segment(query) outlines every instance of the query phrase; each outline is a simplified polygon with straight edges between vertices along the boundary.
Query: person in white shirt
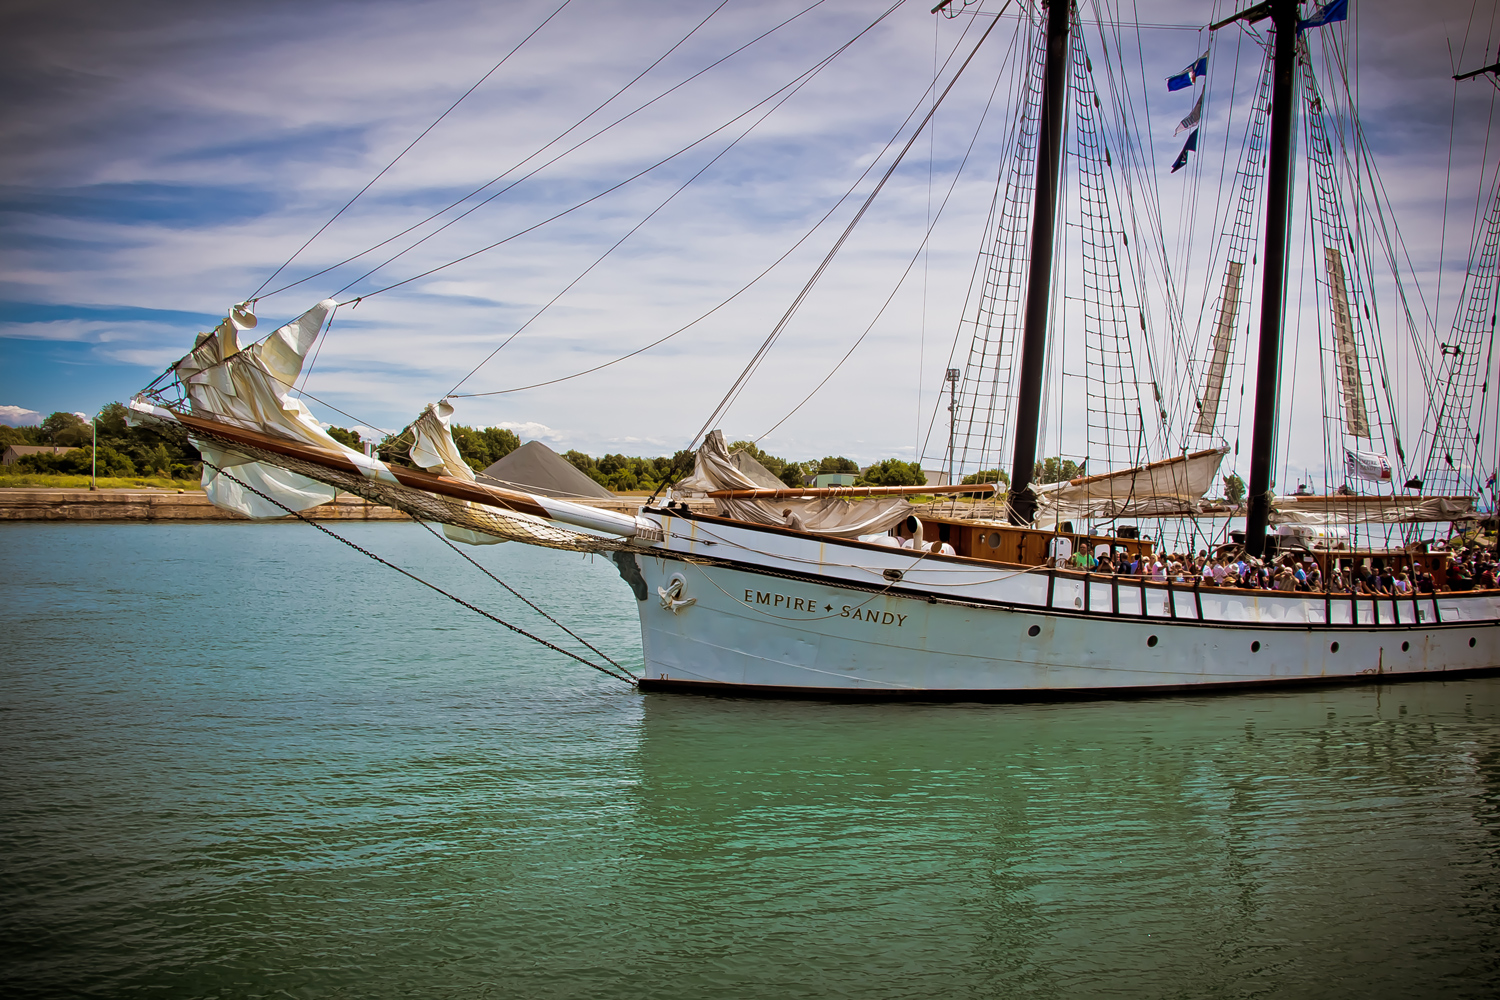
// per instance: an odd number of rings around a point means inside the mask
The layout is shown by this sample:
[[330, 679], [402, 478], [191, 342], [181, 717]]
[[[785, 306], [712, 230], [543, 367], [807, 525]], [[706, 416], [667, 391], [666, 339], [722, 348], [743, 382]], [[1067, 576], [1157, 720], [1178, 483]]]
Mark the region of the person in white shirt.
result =
[[803, 520], [792, 508], [785, 508], [782, 513], [786, 527], [798, 531], [806, 531], [807, 529]]

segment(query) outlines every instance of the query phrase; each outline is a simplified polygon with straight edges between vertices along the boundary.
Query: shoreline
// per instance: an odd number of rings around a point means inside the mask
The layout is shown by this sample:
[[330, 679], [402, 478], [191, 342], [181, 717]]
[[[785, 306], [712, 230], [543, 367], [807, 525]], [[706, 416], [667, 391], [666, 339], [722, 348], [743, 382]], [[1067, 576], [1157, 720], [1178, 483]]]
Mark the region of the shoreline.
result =
[[[0, 489], [0, 522], [73, 521], [120, 522], [148, 521], [197, 522], [238, 521], [252, 523], [275, 523], [295, 519], [290, 515], [258, 521], [214, 506], [203, 492], [154, 488], [98, 490], [38, 487], [10, 487]], [[409, 522], [412, 518], [400, 511], [372, 503], [351, 494], [340, 494], [334, 501], [302, 512], [308, 519], [332, 521], [386, 521]], [[609, 499], [576, 501], [633, 515], [645, 496], [619, 496]]]

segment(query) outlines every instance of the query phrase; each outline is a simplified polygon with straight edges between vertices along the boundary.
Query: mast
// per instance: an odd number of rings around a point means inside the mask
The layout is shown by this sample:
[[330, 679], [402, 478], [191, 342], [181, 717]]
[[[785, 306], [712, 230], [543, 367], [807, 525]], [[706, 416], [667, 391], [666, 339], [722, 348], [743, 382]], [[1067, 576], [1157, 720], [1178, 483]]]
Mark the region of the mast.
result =
[[1065, 117], [1066, 85], [1072, 0], [1044, 0], [1048, 10], [1046, 49], [1035, 180], [1034, 210], [1017, 403], [1017, 421], [1008, 508], [1011, 524], [1029, 524], [1035, 513], [1035, 499], [1022, 496], [1032, 481], [1035, 463], [1045, 365], [1058, 194]]
[[1271, 499], [1271, 478], [1275, 445], [1279, 387], [1278, 371], [1282, 337], [1291, 169], [1291, 148], [1299, 0], [1269, 0], [1237, 16], [1250, 21], [1271, 17], [1275, 27], [1267, 182], [1266, 227], [1258, 357], [1245, 540], [1246, 551], [1258, 557], [1264, 554]]

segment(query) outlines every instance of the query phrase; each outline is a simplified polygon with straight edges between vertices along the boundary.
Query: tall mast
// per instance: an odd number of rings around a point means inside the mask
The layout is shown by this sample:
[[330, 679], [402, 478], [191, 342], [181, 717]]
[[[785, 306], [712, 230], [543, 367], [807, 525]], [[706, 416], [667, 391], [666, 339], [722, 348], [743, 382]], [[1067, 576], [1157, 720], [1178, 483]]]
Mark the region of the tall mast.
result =
[[1272, 79], [1263, 280], [1260, 311], [1260, 327], [1245, 540], [1246, 550], [1253, 556], [1264, 555], [1269, 515], [1279, 393], [1278, 369], [1282, 339], [1291, 169], [1291, 150], [1299, 0], [1269, 0], [1237, 16], [1251, 21], [1271, 17], [1275, 28]]
[[1035, 501], [1022, 495], [1031, 483], [1035, 464], [1045, 364], [1059, 182], [1065, 124], [1066, 85], [1072, 0], [1044, 0], [1048, 10], [1047, 39], [1035, 182], [1034, 210], [1016, 413], [1017, 420], [1010, 488], [1009, 519], [1016, 524], [1030, 523], [1035, 513]]

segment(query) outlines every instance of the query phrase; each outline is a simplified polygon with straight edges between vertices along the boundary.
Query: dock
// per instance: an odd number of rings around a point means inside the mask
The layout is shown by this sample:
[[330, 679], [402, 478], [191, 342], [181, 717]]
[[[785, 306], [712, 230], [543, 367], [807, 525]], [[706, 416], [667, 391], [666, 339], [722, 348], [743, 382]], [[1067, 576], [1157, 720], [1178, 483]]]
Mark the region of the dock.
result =
[[[0, 488], [0, 521], [87, 521], [114, 522], [137, 521], [206, 522], [251, 520], [239, 514], [214, 506], [201, 491], [154, 489], [108, 489]], [[340, 494], [334, 501], [303, 512], [308, 519], [331, 521], [410, 521], [406, 514], [350, 494]], [[635, 513], [647, 498], [643, 495], [619, 495], [606, 499], [585, 499], [574, 502], [624, 513]], [[268, 521], [292, 520], [289, 515]]]

